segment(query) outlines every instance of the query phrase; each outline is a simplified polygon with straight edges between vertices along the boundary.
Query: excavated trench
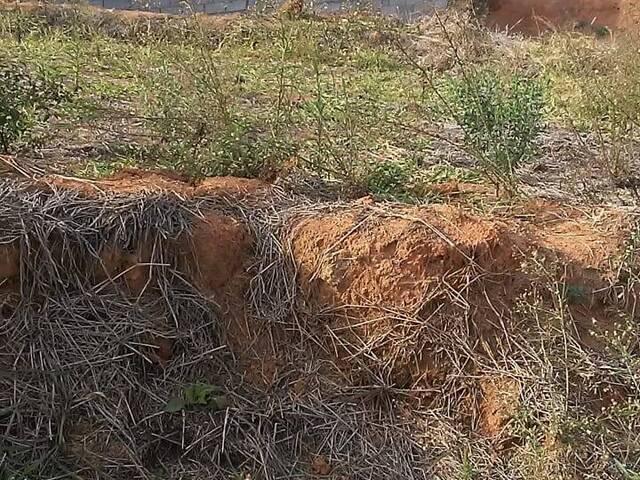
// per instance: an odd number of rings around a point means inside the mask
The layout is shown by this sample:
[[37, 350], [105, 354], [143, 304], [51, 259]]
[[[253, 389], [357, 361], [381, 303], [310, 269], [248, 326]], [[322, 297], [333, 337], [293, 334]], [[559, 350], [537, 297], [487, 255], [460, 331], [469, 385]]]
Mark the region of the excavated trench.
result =
[[[602, 209], [588, 213], [544, 203], [523, 204], [515, 217], [479, 216], [450, 205], [415, 207], [379, 204], [312, 203], [260, 183], [233, 179], [213, 179], [198, 187], [160, 176], [136, 176], [115, 181], [82, 183], [52, 179], [35, 184], [3, 180], [0, 184], [0, 222], [3, 232], [0, 253], [0, 405], [4, 447], [13, 453], [3, 461], [11, 473], [30, 466], [44, 479], [66, 472], [101, 477], [221, 478], [244, 471], [259, 472], [264, 478], [323, 477], [361, 479], [413, 478], [434, 468], [421, 411], [451, 419], [464, 430], [499, 443], [504, 440], [505, 426], [517, 408], [520, 388], [515, 380], [493, 374], [502, 358], [517, 363], [519, 341], [534, 333], [522, 306], [527, 298], [549, 310], [557, 302], [550, 284], [575, 293], [568, 305], [572, 330], [587, 352], [601, 348], [589, 333], [597, 319], [599, 329], [609, 329], [622, 312], [635, 311], [636, 286], [626, 288], [617, 276], [632, 228], [632, 218], [619, 211]], [[185, 404], [185, 393], [195, 385], [203, 392], [216, 392], [216, 400]], [[178, 411], [167, 407], [173, 397], [184, 401]]]

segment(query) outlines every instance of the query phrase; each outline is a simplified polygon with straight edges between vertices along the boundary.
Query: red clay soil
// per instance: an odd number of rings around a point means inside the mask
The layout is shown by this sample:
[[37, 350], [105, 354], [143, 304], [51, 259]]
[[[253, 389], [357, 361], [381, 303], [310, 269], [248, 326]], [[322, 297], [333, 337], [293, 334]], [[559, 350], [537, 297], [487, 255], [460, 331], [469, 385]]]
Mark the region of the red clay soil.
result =
[[327, 305], [358, 305], [367, 304], [415, 312], [436, 288], [440, 288], [443, 278], [455, 279], [455, 274], [467, 270], [500, 276], [513, 274], [521, 269], [521, 263], [535, 253], [543, 255], [547, 261], [559, 262], [580, 272], [596, 270], [604, 279], [609, 276], [614, 263], [619, 259], [631, 232], [631, 220], [622, 212], [605, 208], [585, 213], [575, 209], [542, 202], [530, 202], [504, 216], [478, 217], [452, 206], [438, 205], [385, 212], [374, 207], [357, 207], [316, 216], [302, 221], [293, 231], [293, 254], [301, 268], [301, 283], [316, 300]]
[[238, 293], [242, 296], [242, 291], [233, 292], [234, 283], [243, 277], [243, 268], [249, 256], [252, 243], [252, 238], [247, 228], [237, 220], [229, 216], [211, 213], [195, 225], [191, 233], [191, 267], [194, 284], [203, 292], [209, 295], [214, 295], [218, 301], [222, 301], [224, 295]]
[[499, 272], [516, 269], [514, 243], [504, 225], [474, 217], [450, 206], [439, 205], [420, 209], [408, 209], [404, 212], [395, 212], [387, 217], [362, 209], [354, 209], [312, 218], [299, 225], [294, 233], [293, 254], [300, 263], [303, 283], [314, 289], [313, 295], [328, 305], [355, 305], [368, 304], [414, 312], [437, 289], [441, 288], [441, 280], [446, 275], [470, 267]]
[[[246, 227], [233, 217], [212, 212], [194, 224], [190, 235], [176, 242], [175, 246], [179, 256], [185, 263], [179, 267], [186, 270], [194, 285], [206, 296], [221, 304], [229, 297], [242, 297], [244, 284], [243, 268], [249, 257], [252, 239]], [[121, 279], [132, 294], [140, 295], [152, 282], [150, 264], [152, 257], [153, 245], [140, 244], [134, 252], [128, 252], [115, 248], [106, 248], [100, 253], [101, 265], [95, 275], [98, 283], [109, 279]], [[12, 257], [1, 266], [0, 274], [7, 272], [7, 276], [16, 275], [20, 272], [15, 266], [17, 260]], [[0, 250], [0, 261], [3, 254], [4, 250]]]
[[508, 422], [517, 412], [520, 403], [520, 390], [518, 382], [512, 379], [496, 377], [498, 378], [489, 378], [480, 382], [480, 386], [482, 397], [480, 405], [480, 431], [488, 437], [499, 439], [503, 438], [505, 426]]
[[[271, 344], [273, 336], [266, 333], [267, 324], [260, 319], [248, 319], [245, 296], [249, 280], [247, 269], [252, 260], [252, 251], [253, 239], [247, 227], [235, 218], [214, 212], [208, 214], [193, 227], [189, 241], [182, 242], [181, 247], [189, 247], [182, 253], [188, 262], [187, 269], [192, 282], [203, 294], [215, 302], [220, 310], [224, 342], [229, 346], [246, 378], [251, 384], [263, 387], [271, 386], [276, 377], [280, 362], [275, 353], [275, 346]], [[229, 185], [236, 186], [230, 179], [209, 179], [207, 183], [216, 187], [225, 186], [224, 192], [229, 192]]]
[[[438, 340], [441, 335], [467, 339], [478, 347], [478, 354], [494, 355], [493, 348], [502, 342], [510, 328], [523, 328], [514, 314], [519, 301], [536, 285], [544, 292], [550, 281], [583, 287], [587, 293], [586, 303], [569, 307], [577, 329], [589, 348], [601, 348], [589, 339], [596, 318], [600, 329], [612, 329], [619, 313], [618, 305], [609, 309], [597, 292], [609, 291], [615, 268], [629, 238], [631, 220], [621, 212], [604, 209], [587, 213], [544, 203], [530, 203], [517, 211], [504, 216], [473, 216], [456, 207], [443, 205], [383, 211], [374, 205], [364, 205], [319, 214], [301, 221], [291, 232], [293, 256], [298, 265], [300, 286], [311, 304], [317, 304], [321, 312], [333, 311], [333, 316], [321, 316], [331, 347], [344, 362], [346, 371], [351, 371], [352, 358], [359, 356], [366, 362], [375, 357], [367, 368], [390, 368], [394, 384], [408, 388], [438, 388], [452, 369], [449, 355], [454, 347]], [[462, 402], [458, 412], [463, 417], [475, 412], [469, 420], [482, 434], [504, 441], [503, 428], [517, 408], [519, 383], [499, 378], [482, 378]], [[552, 294], [544, 302], [554, 302]]]
[[[612, 263], [619, 258], [629, 234], [629, 220], [621, 213], [604, 210], [591, 216], [549, 205], [534, 204], [522, 207], [521, 219], [473, 216], [456, 207], [441, 205], [388, 211], [366, 206], [320, 214], [302, 221], [292, 232], [293, 255], [299, 266], [299, 279], [306, 296], [323, 309], [330, 308], [338, 312], [335, 322], [328, 327], [362, 345], [371, 345], [378, 356], [397, 366], [398, 378], [409, 375], [414, 383], [440, 374], [441, 367], [428, 351], [412, 350], [402, 343], [402, 337], [415, 333], [416, 325], [403, 324], [402, 318], [419, 318], [434, 325], [466, 317], [474, 334], [485, 343], [496, 337], [495, 327], [511, 314], [518, 299], [536, 282], [541, 282], [548, 275], [562, 282], [580, 285], [591, 295], [610, 284]], [[587, 304], [588, 315], [575, 315], [585, 321], [584, 328], [589, 329], [594, 315], [606, 322], [606, 310], [591, 311]], [[386, 340], [398, 335], [399, 350]], [[600, 301], [593, 294], [595, 305]]]
[[[450, 369], [446, 348], [439, 338], [454, 333], [469, 337], [482, 355], [507, 331], [518, 300], [537, 282], [568, 282], [587, 287], [591, 300], [571, 311], [578, 330], [591, 328], [595, 317], [607, 328], [608, 308], [593, 292], [606, 291], [630, 234], [631, 220], [621, 211], [605, 209], [584, 212], [543, 202], [532, 202], [502, 214], [474, 215], [451, 205], [380, 207], [371, 201], [342, 208], [321, 211], [293, 223], [288, 238], [298, 273], [298, 281], [310, 308], [318, 307], [321, 314], [309, 316], [330, 345], [317, 355], [333, 352], [350, 376], [360, 371], [352, 363], [360, 350], [367, 350], [365, 362], [375, 357], [390, 367], [397, 386], [428, 388], [442, 380]], [[247, 267], [255, 261], [250, 231], [240, 220], [213, 211], [195, 224], [191, 235], [175, 245], [184, 264], [178, 266], [203, 294], [214, 301], [220, 309], [222, 335], [249, 382], [270, 386], [283, 362], [288, 345], [286, 332], [279, 332], [265, 320], [248, 317], [246, 311]], [[138, 173], [88, 185], [76, 180], [57, 179], [58, 185], [95, 192], [96, 185], [104, 191], [137, 192], [153, 187], [189, 193], [204, 191], [222, 194], [263, 190], [266, 186], [260, 182], [229, 178], [212, 179], [196, 187], [175, 178]], [[512, 396], [518, 397], [517, 387], [495, 379], [482, 379], [467, 400], [481, 413], [478, 427], [488, 435], [498, 437], [513, 405]], [[149, 267], [140, 264], [149, 263], [151, 247], [142, 243], [133, 253], [106, 249], [102, 252], [103, 278], [117, 278], [137, 296], [151, 283]], [[10, 246], [0, 247], [0, 285], [19, 285], [19, 252]], [[171, 359], [171, 343], [156, 337], [157, 362], [164, 364]]]
[[624, 213], [608, 209], [597, 210], [586, 215], [578, 210], [546, 203], [532, 202], [515, 211], [521, 220], [514, 223], [512, 211], [511, 218], [473, 216], [453, 206], [441, 205], [384, 212], [375, 208], [359, 207], [312, 217], [299, 224], [293, 231], [293, 255], [300, 262], [302, 283], [308, 286], [308, 293], [326, 305], [356, 305], [368, 304], [409, 311], [419, 308], [434, 288], [440, 288], [443, 278], [468, 269], [498, 275], [516, 272], [521, 268], [520, 262], [534, 251], [543, 252], [547, 259], [583, 270], [597, 270], [605, 275], [622, 250], [630, 232], [630, 221]]
[[126, 252], [120, 249], [109, 247], [100, 252], [100, 259], [102, 264], [95, 273], [96, 281], [101, 282], [111, 279], [121, 279], [131, 292], [136, 295], [142, 293], [149, 281], [150, 273], [149, 265], [151, 254], [151, 249], [145, 245], [138, 245], [136, 252]]
[[557, 27], [574, 26], [578, 24], [608, 27], [612, 29], [636, 29], [640, 16], [640, 1], [636, 0], [488, 0], [488, 15], [486, 21], [488, 26], [495, 29], [506, 30], [528, 34], [538, 34]]
[[[258, 331], [256, 326], [249, 328], [246, 322], [244, 296], [247, 286], [246, 266], [251, 258], [252, 238], [247, 228], [235, 218], [212, 211], [195, 222], [189, 235], [175, 242], [173, 246], [182, 264], [178, 266], [202, 294], [218, 306], [224, 323], [225, 340], [239, 360], [239, 367], [249, 372], [258, 365], [268, 363], [269, 349], [261, 344], [256, 344], [254, 333]], [[154, 245], [141, 243], [133, 252], [115, 248], [106, 248], [100, 253], [101, 261], [95, 276], [97, 282], [110, 280], [125, 288], [133, 296], [140, 296], [147, 290], [152, 291], [157, 286], [150, 264]], [[146, 353], [163, 367], [172, 359], [173, 342], [166, 337], [148, 338], [147, 343], [156, 347]], [[253, 383], [261, 385], [267, 383], [266, 376], [255, 373]], [[18, 274], [12, 261], [6, 266], [7, 273]], [[225, 179], [221, 184], [228, 186], [229, 180]], [[167, 326], [157, 325], [160, 330]]]
[[578, 265], [585, 270], [596, 270], [605, 277], [612, 273], [612, 264], [618, 261], [627, 241], [631, 234], [631, 223], [629, 217], [623, 212], [608, 208], [595, 209], [587, 213], [572, 207], [561, 206], [548, 202], [533, 201], [522, 206], [522, 213], [527, 216], [528, 233], [537, 245], [552, 253], [566, 264]]

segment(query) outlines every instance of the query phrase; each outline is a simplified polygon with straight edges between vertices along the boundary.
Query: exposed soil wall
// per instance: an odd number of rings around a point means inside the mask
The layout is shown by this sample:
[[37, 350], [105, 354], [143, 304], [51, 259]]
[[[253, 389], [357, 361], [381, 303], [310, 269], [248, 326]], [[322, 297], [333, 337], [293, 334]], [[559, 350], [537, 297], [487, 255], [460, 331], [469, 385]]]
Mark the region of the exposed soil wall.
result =
[[636, 0], [488, 0], [486, 4], [487, 16], [486, 21], [489, 27], [503, 30], [507, 30], [532, 34], [537, 34], [556, 27], [575, 26], [582, 28], [594, 28], [606, 26], [611, 29], [617, 29], [636, 28], [639, 17], [640, 3]]
[[[13, 438], [31, 442], [37, 455], [48, 455], [76, 470], [93, 468], [121, 478], [170, 466], [177, 473], [186, 460], [203, 469], [201, 478], [227, 478], [234, 469], [252, 465], [273, 478], [310, 474], [359, 479], [413, 478], [410, 473], [429, 467], [426, 455], [412, 455], [407, 445], [432, 436], [414, 412], [425, 410], [497, 445], [511, 440], [507, 428], [523, 400], [521, 377], [496, 374], [497, 365], [517, 363], [522, 343], [541, 343], [539, 324], [548, 313], [561, 326], [562, 350], [569, 334], [584, 356], [600, 357], [605, 351], [593, 332], [614, 332], [620, 319], [634, 314], [638, 291], [620, 279], [633, 221], [625, 212], [604, 208], [585, 211], [535, 201], [510, 208], [509, 215], [472, 213], [450, 205], [402, 206], [370, 203], [309, 205], [302, 200], [267, 195], [267, 186], [237, 191], [246, 182], [229, 179], [208, 182], [209, 194], [177, 179], [137, 176], [137, 185], [162, 184], [162, 191], [148, 193], [125, 181], [88, 185], [69, 180], [40, 186], [0, 183], [0, 220], [8, 242], [0, 248], [0, 397], [21, 415], [0, 418], [0, 426]], [[225, 394], [225, 408], [214, 410], [192, 408], [179, 414], [163, 410], [168, 399], [198, 381], [217, 386]], [[593, 379], [569, 378], [563, 369], [562, 390], [594, 409], [630, 395], [629, 385], [615, 385], [605, 391]], [[18, 450], [10, 465], [19, 465], [35, 453]], [[228, 454], [212, 458], [212, 445], [224, 444]], [[365, 463], [377, 467], [363, 476], [356, 468]], [[521, 368], [529, 367], [531, 351], [526, 350]], [[333, 446], [348, 437], [346, 452]], [[51, 421], [50, 431], [33, 427]], [[255, 465], [255, 451], [266, 452]], [[51, 448], [50, 435], [60, 439]]]
[[395, 382], [400, 385], [425, 388], [442, 379], [452, 367], [438, 342], [433, 342], [434, 331], [464, 332], [468, 340], [491, 350], [503, 333], [496, 325], [510, 325], [518, 299], [547, 275], [583, 291], [585, 304], [576, 308], [575, 319], [582, 318], [580, 307], [591, 306], [584, 323], [577, 322], [576, 327], [586, 333], [594, 316], [600, 317], [604, 326], [610, 323], [599, 307], [608, 302], [602, 292], [607, 291], [610, 262], [623, 249], [628, 233], [628, 218], [614, 211], [602, 211], [600, 220], [586, 219], [582, 213], [548, 204], [523, 205], [523, 216], [531, 221], [517, 222], [507, 219], [475, 216], [447, 205], [387, 210], [370, 207], [352, 208], [334, 212], [324, 212], [299, 224], [293, 231], [292, 251], [300, 270], [301, 287], [313, 304], [339, 312], [328, 325], [342, 341], [342, 355], [355, 356], [354, 345], [365, 345], [390, 367]]

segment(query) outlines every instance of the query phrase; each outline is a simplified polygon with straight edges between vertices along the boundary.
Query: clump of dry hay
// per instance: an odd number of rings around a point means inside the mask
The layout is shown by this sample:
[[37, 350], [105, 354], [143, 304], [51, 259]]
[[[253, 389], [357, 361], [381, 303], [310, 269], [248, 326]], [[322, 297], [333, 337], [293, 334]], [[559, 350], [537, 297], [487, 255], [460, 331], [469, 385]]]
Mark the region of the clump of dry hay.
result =
[[[166, 440], [154, 437], [154, 433], [165, 431], [167, 421], [155, 416], [167, 395], [187, 379], [207, 371], [215, 360], [203, 354], [219, 345], [215, 333], [216, 317], [210, 304], [173, 268], [176, 253], [166, 246], [169, 240], [178, 238], [187, 231], [200, 205], [184, 206], [176, 196], [162, 195], [150, 198], [112, 198], [108, 202], [85, 198], [71, 191], [46, 191], [4, 180], [0, 186], [2, 243], [16, 248], [20, 255], [19, 289], [8, 294], [3, 307], [1, 349], [4, 375], [2, 379], [3, 405], [9, 405], [3, 416], [6, 450], [12, 453], [4, 459], [4, 466], [11, 472], [31, 468], [43, 478], [70, 472], [82, 473], [89, 465], [97, 465], [110, 475], [129, 470], [147, 471], [150, 452]], [[105, 245], [134, 251], [142, 242], [154, 245], [150, 262], [157, 284], [138, 298], [131, 298], [122, 286], [113, 281], [97, 282], [94, 274], [102, 265], [101, 253]], [[184, 361], [161, 373], [151, 360], [153, 339], [169, 335], [177, 339]], [[65, 461], [69, 449], [79, 451], [86, 464]], [[88, 427], [90, 432], [81, 445], [74, 445], [72, 439]]]

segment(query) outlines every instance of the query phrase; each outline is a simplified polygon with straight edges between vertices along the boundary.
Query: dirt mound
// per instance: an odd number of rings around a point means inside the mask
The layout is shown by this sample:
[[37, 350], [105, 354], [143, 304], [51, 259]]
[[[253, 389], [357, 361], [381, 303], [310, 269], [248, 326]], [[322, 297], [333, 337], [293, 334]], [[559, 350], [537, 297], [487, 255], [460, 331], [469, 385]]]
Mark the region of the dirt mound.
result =
[[[517, 222], [502, 216], [484, 217], [473, 216], [458, 208], [446, 205], [388, 210], [366, 206], [323, 213], [304, 220], [294, 228], [292, 244], [293, 254], [300, 267], [300, 278], [308, 294], [324, 305], [365, 305], [415, 312], [437, 297], [435, 291], [441, 291], [444, 281], [449, 289], [464, 290], [467, 282], [483, 283], [490, 276], [493, 284], [515, 278], [521, 270], [523, 262], [541, 254], [547, 261], [562, 262], [565, 268], [574, 269], [576, 277], [594, 269], [604, 277], [609, 275], [631, 233], [629, 217], [622, 212], [608, 209], [594, 210], [588, 215], [572, 208], [533, 202], [516, 209]], [[513, 290], [515, 285], [510, 282], [504, 287]], [[509, 296], [516, 296], [518, 291], [510, 291]]]
[[[522, 296], [534, 286], [549, 278], [582, 292], [587, 302], [600, 302], [614, 273], [610, 270], [630, 235], [629, 219], [619, 212], [603, 211], [588, 217], [570, 209], [565, 210], [551, 205], [532, 204], [522, 207], [520, 222], [495, 217], [476, 217], [452, 206], [388, 209], [364, 207], [325, 212], [301, 221], [292, 232], [292, 251], [299, 268], [299, 276], [304, 292], [322, 310], [335, 312], [327, 325], [345, 358], [351, 358], [364, 350], [377, 358], [398, 385], [432, 385], [445, 377], [454, 368], [444, 352], [457, 347], [447, 341], [433, 341], [438, 335], [447, 332], [478, 353], [490, 355], [506, 331], [519, 321], [513, 313]], [[585, 331], [592, 327], [591, 316], [576, 327]], [[606, 325], [612, 326], [602, 311], [596, 315]]]
[[[623, 319], [634, 319], [638, 292], [629, 274], [637, 270], [637, 258], [629, 255], [633, 220], [622, 211], [601, 209], [586, 212], [538, 201], [481, 214], [448, 205], [404, 206], [370, 202], [313, 204], [279, 195], [252, 204], [242, 197], [246, 183], [236, 179], [213, 179], [198, 187], [173, 178], [134, 174], [94, 185], [63, 178], [48, 186], [0, 182], [0, 224], [6, 233], [0, 252], [0, 283], [5, 294], [0, 303], [0, 375], [0, 398], [21, 414], [0, 421], [17, 453], [9, 459], [12, 469], [45, 454], [77, 470], [89, 468], [119, 477], [168, 467], [177, 472], [187, 460], [203, 469], [203, 478], [226, 478], [234, 474], [261, 471], [268, 477], [328, 475], [357, 479], [413, 478], [414, 472], [443, 471], [442, 478], [454, 478], [457, 468], [437, 464], [424, 452], [453, 449], [464, 458], [471, 438], [485, 456], [528, 442], [530, 425], [548, 423], [550, 408], [579, 405], [578, 418], [634, 396], [636, 387], [626, 368], [613, 370], [601, 364], [611, 332], [620, 346]], [[200, 403], [172, 412], [168, 400], [184, 400], [195, 387], [221, 393], [225, 408]], [[559, 444], [565, 436], [556, 430], [534, 433]], [[226, 455], [212, 458], [211, 445], [225, 445]], [[45, 464], [41, 478], [55, 477], [55, 464]], [[161, 188], [155, 192], [144, 188], [151, 177]], [[36, 447], [28, 450], [18, 448], [28, 439]], [[52, 418], [49, 432], [36, 427]], [[51, 444], [51, 436], [59, 438], [63, 448]], [[363, 464], [375, 466], [374, 470], [357, 470]]]
[[195, 284], [202, 292], [209, 294], [217, 294], [218, 298], [226, 290], [231, 290], [234, 280], [243, 273], [242, 268], [249, 257], [252, 238], [246, 227], [235, 218], [217, 213], [210, 213], [193, 226], [190, 237], [192, 270]]
[[597, 208], [587, 212], [572, 207], [533, 201], [522, 206], [515, 214], [521, 215], [528, 230], [526, 234], [534, 239], [535, 244], [554, 254], [567, 265], [576, 264], [585, 269], [598, 271], [605, 276], [611, 273], [614, 264], [618, 259], [632, 233], [631, 228], [633, 222], [626, 212], [609, 208]]
[[[166, 202], [166, 208], [179, 201], [193, 204], [198, 213], [186, 220], [174, 211], [168, 219], [158, 218], [149, 222], [177, 221], [178, 232], [169, 237], [160, 239], [143, 231], [140, 225], [122, 223], [121, 228], [130, 228], [131, 232], [119, 232], [117, 241], [105, 242], [96, 250], [86, 251], [83, 260], [89, 282], [102, 288], [111, 284], [123, 289], [133, 295], [139, 296], [158, 288], [159, 265], [163, 264], [162, 256], [167, 254], [177, 263], [176, 267], [187, 273], [190, 281], [207, 297], [219, 303], [232, 294], [242, 297], [238, 290], [243, 281], [243, 267], [249, 258], [252, 238], [245, 225], [227, 212], [219, 211], [219, 205], [202, 202], [196, 199], [218, 199], [225, 205], [250, 198], [254, 200], [269, 193], [269, 186], [257, 180], [228, 177], [211, 178], [194, 184], [177, 175], [161, 172], [145, 172], [132, 170], [120, 173], [108, 179], [96, 181], [56, 176], [41, 178], [36, 184], [25, 186], [25, 195], [47, 198], [71, 195], [70, 203], [88, 200], [98, 204], [118, 197], [122, 201], [123, 215], [146, 215], [141, 198], [157, 197], [160, 205]], [[24, 271], [21, 267], [23, 252], [27, 247], [16, 238], [0, 246], [0, 298], [19, 294]], [[51, 253], [57, 261], [66, 261], [60, 245], [54, 245]], [[159, 242], [167, 243], [161, 252]]]
[[[251, 237], [245, 226], [232, 217], [216, 212], [202, 214], [203, 218], [193, 221], [190, 233], [175, 239], [173, 247], [177, 255], [184, 260], [181, 267], [190, 273], [190, 280], [206, 296], [222, 303], [228, 294], [238, 294], [236, 282], [243, 282], [242, 267], [248, 258], [251, 245]], [[95, 278], [99, 282], [122, 281], [132, 294], [142, 295], [146, 289], [154, 287], [156, 279], [153, 274], [154, 256], [154, 243], [143, 239], [133, 250], [110, 246], [104, 247], [100, 253], [100, 261], [95, 273]], [[4, 268], [15, 275], [19, 273], [15, 259], [11, 258]]]
[[435, 206], [422, 209], [390, 212], [361, 209], [351, 209], [306, 220], [297, 227], [293, 242], [293, 255], [300, 262], [302, 282], [318, 292], [319, 298], [328, 305], [357, 305], [361, 304], [415, 311], [439, 289], [443, 278], [457, 276], [466, 268], [496, 274], [517, 269], [515, 244], [522, 241], [510, 237], [504, 225], [470, 216], [459, 210], [448, 206]]
[[640, 18], [640, 3], [636, 0], [489, 0], [486, 5], [487, 12], [486, 23], [491, 28], [531, 34], [539, 34], [553, 28], [570, 26], [582, 29], [589, 29], [596, 33], [599, 28], [606, 27], [612, 29], [635, 29]]

